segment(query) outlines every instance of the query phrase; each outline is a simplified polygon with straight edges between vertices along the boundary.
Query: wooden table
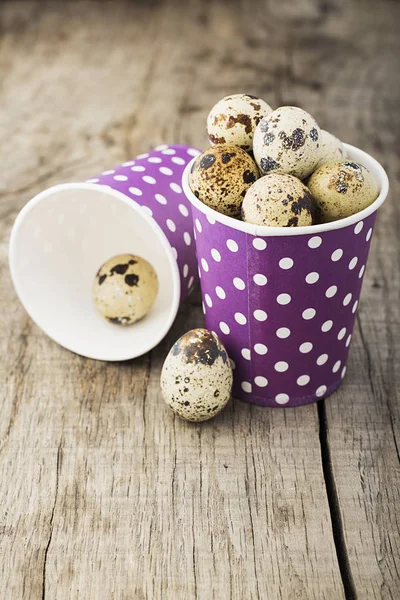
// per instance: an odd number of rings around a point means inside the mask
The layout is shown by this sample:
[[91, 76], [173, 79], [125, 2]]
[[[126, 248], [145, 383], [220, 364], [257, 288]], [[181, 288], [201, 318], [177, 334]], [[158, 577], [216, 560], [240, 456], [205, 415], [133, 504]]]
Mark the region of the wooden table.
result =
[[[203, 600], [400, 598], [399, 453], [400, 240], [399, 177], [398, 162], [400, 89], [398, 71], [400, 5], [392, 1], [299, 0], [202, 2], [162, 0], [134, 2], [3, 2], [0, 9], [0, 132], [1, 136], [0, 203], [0, 599], [38, 598]], [[180, 334], [203, 323], [199, 292], [183, 307], [168, 337], [152, 353], [121, 365], [85, 360], [55, 345], [32, 323], [16, 298], [8, 273], [7, 248], [10, 230], [18, 211], [37, 192], [57, 182], [81, 180], [165, 141], [207, 146], [204, 122], [209, 107], [223, 95], [240, 91], [261, 95], [274, 106], [296, 103], [310, 111], [324, 128], [374, 154], [388, 170], [392, 194], [379, 217], [363, 291], [346, 379], [340, 390], [327, 400], [298, 409], [264, 409], [233, 401], [214, 421], [194, 426], [174, 417], [163, 405], [159, 387], [160, 370], [168, 349]]]

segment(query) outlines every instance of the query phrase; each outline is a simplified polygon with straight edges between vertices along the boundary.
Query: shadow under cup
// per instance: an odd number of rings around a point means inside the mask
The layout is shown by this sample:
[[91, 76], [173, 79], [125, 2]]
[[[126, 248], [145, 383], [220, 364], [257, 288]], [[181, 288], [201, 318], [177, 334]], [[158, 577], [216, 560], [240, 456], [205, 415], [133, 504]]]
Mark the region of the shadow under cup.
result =
[[265, 406], [294, 406], [306, 404], [326, 397], [338, 387], [345, 374], [348, 355], [377, 210], [387, 196], [388, 182], [385, 171], [377, 161], [359, 149], [346, 145], [350, 158], [366, 166], [377, 179], [380, 195], [373, 204], [356, 215], [328, 224], [294, 228], [272, 228], [244, 223], [222, 215], [200, 202], [189, 189], [188, 180], [191, 164], [187, 166], [183, 175], [183, 188], [192, 205], [198, 262], [206, 327], [216, 333], [225, 345], [234, 367], [233, 395], [244, 401]]

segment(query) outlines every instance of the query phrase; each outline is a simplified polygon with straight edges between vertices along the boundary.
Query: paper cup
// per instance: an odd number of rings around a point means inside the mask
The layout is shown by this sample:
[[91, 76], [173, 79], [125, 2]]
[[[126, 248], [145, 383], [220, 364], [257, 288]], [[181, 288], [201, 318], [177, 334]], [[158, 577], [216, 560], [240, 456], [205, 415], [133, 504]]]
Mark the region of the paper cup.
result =
[[[111, 361], [130, 359], [141, 355], [155, 347], [171, 327], [180, 305], [197, 282], [197, 267], [192, 227], [191, 206], [181, 188], [182, 173], [187, 163], [200, 152], [193, 148], [179, 145], [170, 146], [164, 145], [82, 183], [62, 184], [44, 191], [31, 200], [18, 215], [11, 235], [9, 257], [12, 277], [18, 296], [30, 316], [47, 335], [64, 347], [86, 357]], [[156, 270], [159, 280], [159, 292], [154, 305], [146, 317], [130, 327], [122, 327], [108, 323], [98, 313], [92, 300], [92, 286], [97, 270], [107, 259], [122, 253], [136, 254], [148, 260]]]
[[221, 338], [234, 364], [234, 382], [233, 395], [247, 402], [265, 406], [295, 406], [309, 403], [327, 396], [337, 388], [344, 376], [354, 323], [377, 210], [387, 196], [388, 182], [385, 171], [375, 159], [357, 148], [345, 145], [350, 157], [366, 166], [378, 180], [380, 195], [373, 204], [356, 215], [331, 223], [307, 227], [287, 228], [272, 228], [244, 223], [222, 215], [200, 202], [189, 189], [188, 180], [191, 164], [184, 170], [183, 187], [191, 203], [195, 227], [197, 253], [206, 326]]

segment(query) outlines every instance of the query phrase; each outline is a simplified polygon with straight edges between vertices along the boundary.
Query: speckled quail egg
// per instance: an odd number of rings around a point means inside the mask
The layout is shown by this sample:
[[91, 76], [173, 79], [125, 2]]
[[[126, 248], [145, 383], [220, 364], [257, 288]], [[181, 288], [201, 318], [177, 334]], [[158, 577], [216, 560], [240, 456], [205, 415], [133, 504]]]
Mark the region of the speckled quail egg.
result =
[[315, 205], [309, 190], [299, 179], [287, 174], [271, 173], [256, 181], [247, 192], [242, 205], [242, 219], [246, 222], [273, 227], [291, 227], [312, 225], [315, 218]]
[[322, 222], [331, 222], [355, 214], [370, 205], [378, 196], [379, 192], [377, 184], [373, 176], [368, 169], [361, 165], [352, 161], [344, 161], [326, 164], [317, 169], [308, 180], [308, 187], [317, 205]]
[[347, 157], [347, 153], [341, 141], [329, 132], [325, 130], [321, 129], [321, 134], [319, 156], [319, 160], [314, 170], [325, 164], [337, 161], [341, 161]]
[[121, 254], [110, 259], [101, 266], [95, 278], [93, 286], [93, 294], [95, 305], [102, 316], [109, 322], [124, 326], [133, 324], [146, 315], [155, 301], [158, 291], [158, 279], [155, 271], [151, 264], [141, 257], [130, 254]]
[[239, 217], [243, 198], [247, 190], [258, 177], [258, 170], [256, 164], [248, 154], [239, 147], [232, 144], [220, 144], [211, 147], [198, 156], [194, 162], [189, 177], [189, 185], [195, 196], [208, 206], [221, 213], [233, 217]]
[[253, 147], [254, 157], [262, 175], [275, 171], [293, 175], [301, 179], [307, 177], [314, 169], [319, 159], [320, 137], [320, 130], [314, 118], [299, 107], [285, 106], [277, 109], [261, 120], [257, 126], [254, 134]]
[[255, 96], [244, 94], [234, 94], [226, 97], [219, 101], [211, 110], [207, 119], [207, 131], [211, 144], [232, 143], [248, 151], [252, 150], [254, 131], [256, 126], [262, 118], [272, 112], [272, 108], [263, 100]]
[[190, 331], [184, 335], [174, 344], [164, 362], [161, 377], [161, 389], [165, 401], [172, 411], [188, 421], [203, 421], [212, 418], [224, 408], [231, 396], [232, 382], [232, 368], [226, 350], [216, 335], [206, 329], [198, 328]]

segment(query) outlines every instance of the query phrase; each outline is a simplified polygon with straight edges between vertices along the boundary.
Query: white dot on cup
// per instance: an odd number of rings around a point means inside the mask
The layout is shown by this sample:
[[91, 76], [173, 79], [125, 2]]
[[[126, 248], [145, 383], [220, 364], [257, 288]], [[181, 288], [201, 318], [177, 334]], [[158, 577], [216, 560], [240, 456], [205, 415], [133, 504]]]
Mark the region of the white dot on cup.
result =
[[289, 337], [291, 332], [289, 328], [285, 327], [280, 327], [282, 328], [277, 329], [276, 333], [277, 337], [281, 339], [285, 339]]
[[264, 310], [258, 309], [254, 311], [253, 315], [256, 320], [262, 322], [266, 320], [267, 318], [267, 314]]
[[245, 381], [241, 383], [241, 387], [243, 391], [247, 393], [251, 393], [252, 389], [252, 386], [250, 382], [246, 381]]
[[185, 244], [188, 246], [191, 244], [191, 237], [189, 233], [190, 232], [184, 232], [184, 234], [183, 236]]
[[288, 257], [283, 257], [279, 262], [279, 267], [284, 270], [287, 270], [293, 267], [294, 262], [292, 258]]
[[363, 228], [364, 223], [362, 222], [364, 221], [361, 221], [355, 226], [354, 231], [354, 232], [356, 235], [360, 233]]
[[167, 204], [167, 199], [161, 194], [157, 193], [156, 195], [155, 193], [155, 198], [160, 204], [165, 205]]
[[241, 325], [245, 325], [247, 322], [246, 316], [239, 312], [236, 312], [234, 316], [235, 319], [237, 323]]
[[351, 301], [352, 297], [352, 294], [350, 293], [348, 293], [345, 297], [343, 301], [343, 306], [347, 306]]
[[246, 286], [245, 285], [244, 281], [240, 278], [239, 277], [235, 277], [233, 280], [233, 284], [236, 289], [240, 290], [244, 290]]
[[208, 307], [209, 306], [211, 308], [213, 304], [212, 301], [211, 297], [207, 294], [205, 294], [205, 301]]
[[316, 272], [311, 272], [309, 273], [308, 273], [305, 279], [308, 284], [312, 284], [316, 283], [319, 279], [319, 274]]
[[184, 159], [180, 158], [181, 157], [177, 157], [173, 156], [171, 160], [176, 164], [180, 165], [184, 165], [185, 163]]
[[287, 362], [285, 361], [279, 361], [275, 363], [274, 368], [277, 372], [284, 372], [288, 370], [289, 366]]
[[214, 248], [211, 251], [211, 255], [213, 259], [217, 262], [220, 262], [221, 260], [221, 255], [219, 251]]
[[226, 298], [226, 294], [223, 288], [219, 286], [218, 285], [215, 289], [216, 294], [220, 299], [224, 299]]
[[325, 294], [327, 298], [332, 298], [337, 293], [337, 289], [338, 289], [336, 285], [332, 285], [326, 290]]
[[316, 360], [318, 366], [322, 366], [323, 365], [327, 362], [328, 358], [328, 354], [322, 354], [317, 358], [317, 362]]
[[241, 351], [242, 356], [247, 360], [250, 360], [251, 356], [250, 350], [247, 348], [243, 348]]
[[136, 187], [129, 187], [129, 192], [133, 195], [138, 196], [142, 196], [143, 194], [142, 190]]
[[187, 264], [186, 263], [183, 267], [183, 274], [184, 278], [186, 278], [188, 274], [189, 270], [189, 268]]
[[342, 340], [346, 333], [346, 329], [344, 326], [339, 332], [337, 338], [338, 340]]
[[238, 250], [238, 245], [234, 240], [230, 239], [228, 239], [226, 243], [228, 249], [232, 252], [237, 252]]
[[327, 332], [330, 331], [333, 325], [333, 321], [331, 320], [326, 320], [321, 327], [321, 329], [323, 332]]
[[303, 319], [308, 320], [310, 320], [315, 317], [316, 313], [316, 310], [313, 308], [308, 308], [304, 310], [302, 314]]
[[280, 393], [275, 396], [275, 400], [278, 404], [282, 405], [287, 403], [289, 400], [289, 395], [285, 393]]
[[223, 334], [228, 335], [230, 333], [230, 329], [228, 325], [224, 322], [222, 320], [219, 324], [219, 327], [222, 333], [225, 333]]
[[255, 238], [252, 243], [254, 248], [261, 251], [262, 250], [263, 250], [267, 247], [267, 243], [264, 239], [260, 238]]
[[188, 208], [184, 205], [183, 204], [179, 204], [178, 208], [180, 212], [183, 216], [187, 217], [189, 216], [189, 212]]
[[164, 174], [165, 175], [169, 176], [173, 175], [173, 170], [167, 167], [163, 166], [159, 168], [160, 173]]
[[175, 223], [171, 219], [167, 219], [166, 223], [168, 228], [171, 232], [175, 232], [176, 231], [176, 227]]
[[339, 249], [337, 249], [332, 253], [331, 258], [332, 261], [335, 262], [339, 261], [340, 259], [343, 255], [343, 251], [340, 247]]
[[316, 391], [316, 393], [317, 397], [321, 397], [325, 394], [327, 390], [327, 386], [325, 385], [321, 385]]
[[268, 380], [263, 376], [256, 376], [254, 379], [254, 383], [259, 387], [266, 387], [268, 384]]
[[267, 277], [265, 275], [261, 274], [255, 274], [253, 278], [254, 283], [255, 283], [260, 286], [262, 286], [266, 285], [267, 281]]
[[308, 375], [302, 375], [297, 379], [297, 383], [299, 386], [303, 386], [308, 384], [310, 380], [310, 376]]
[[349, 264], [348, 268], [351, 270], [352, 270], [356, 267], [358, 260], [358, 258], [357, 257], [353, 257]]
[[156, 183], [156, 179], [155, 178], [151, 176], [146, 175], [142, 177], [142, 180], [146, 183], [151, 184], [149, 185], [154, 185]]
[[209, 268], [207, 261], [203, 258], [201, 260], [201, 264], [204, 271], [207, 272], [208, 272]]
[[169, 185], [170, 189], [176, 193], [180, 194], [181, 192], [182, 194], [182, 189], [177, 183], [173, 182], [172, 181]]
[[254, 346], [254, 350], [257, 354], [261, 355], [265, 355], [268, 351], [268, 349], [264, 344], [260, 343], [256, 343]]
[[313, 236], [315, 237], [310, 238], [308, 242], [308, 246], [313, 249], [314, 249], [318, 248], [321, 244], [322, 242], [322, 238], [318, 236]]
[[308, 353], [312, 350], [313, 346], [314, 345], [310, 342], [305, 342], [301, 344], [299, 348], [300, 352], [304, 354]]
[[285, 305], [289, 304], [291, 300], [291, 296], [290, 295], [286, 293], [281, 293], [283, 294], [279, 294], [277, 298], [277, 302], [281, 305]]
[[341, 361], [339, 360], [337, 361], [336, 361], [332, 369], [332, 372], [335, 373], [339, 370], [341, 365]]

